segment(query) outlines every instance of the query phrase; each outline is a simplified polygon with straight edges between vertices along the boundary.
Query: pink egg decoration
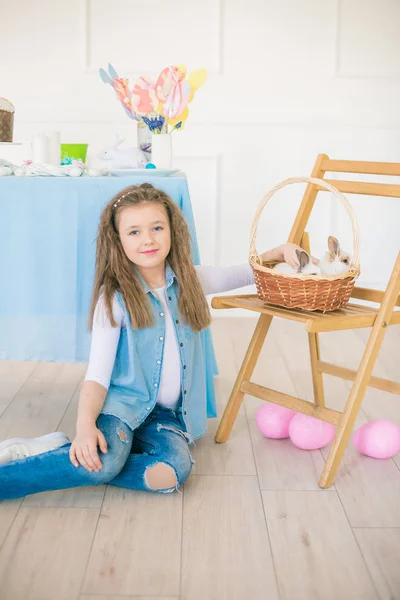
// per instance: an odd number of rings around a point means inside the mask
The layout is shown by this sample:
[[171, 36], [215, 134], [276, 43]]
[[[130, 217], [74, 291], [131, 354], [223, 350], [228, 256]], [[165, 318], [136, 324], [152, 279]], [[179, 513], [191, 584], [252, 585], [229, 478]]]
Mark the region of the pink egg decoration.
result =
[[256, 414], [256, 424], [259, 430], [265, 437], [275, 439], [281, 439], [289, 437], [289, 424], [290, 422], [296, 414], [296, 412], [292, 410], [282, 406], [265, 402], [258, 410]]
[[336, 433], [335, 427], [331, 424], [320, 420], [313, 417], [298, 413], [291, 421], [289, 425], [289, 435], [294, 445], [300, 449], [309, 450], [313, 450], [323, 448], [333, 441]]
[[400, 427], [393, 421], [386, 419], [377, 419], [365, 424], [356, 431], [353, 437], [353, 442], [356, 448], [362, 453], [370, 457], [380, 459], [390, 458], [396, 455], [400, 450]]

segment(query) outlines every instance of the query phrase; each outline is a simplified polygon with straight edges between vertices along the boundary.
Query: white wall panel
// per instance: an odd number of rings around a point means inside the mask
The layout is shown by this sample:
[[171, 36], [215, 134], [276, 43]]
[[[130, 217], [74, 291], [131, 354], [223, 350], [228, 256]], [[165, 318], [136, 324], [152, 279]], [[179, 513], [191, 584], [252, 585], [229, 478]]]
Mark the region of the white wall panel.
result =
[[201, 263], [208, 265], [213, 265], [219, 262], [220, 245], [221, 241], [219, 230], [220, 217], [219, 212], [219, 156], [194, 156], [188, 157], [174, 156], [174, 164], [185, 171], [187, 177], [192, 206], [196, 225], [196, 232], [201, 253]]
[[87, 37], [84, 50], [86, 54], [85, 65], [88, 70], [95, 70], [111, 62], [122, 73], [160, 72], [160, 53], [165, 64], [189, 64], [207, 67], [210, 72], [219, 72], [221, 64], [221, 19], [220, 0], [176, 0], [169, 2], [162, 0], [146, 0], [145, 4], [140, 0], [113, 0], [112, 4], [107, 0], [84, 0], [84, 28]]
[[338, 0], [339, 4], [338, 19], [337, 56], [338, 62], [337, 67], [339, 76], [367, 78], [400, 78], [400, 38], [399, 34], [400, 26], [400, 2], [396, 0]]

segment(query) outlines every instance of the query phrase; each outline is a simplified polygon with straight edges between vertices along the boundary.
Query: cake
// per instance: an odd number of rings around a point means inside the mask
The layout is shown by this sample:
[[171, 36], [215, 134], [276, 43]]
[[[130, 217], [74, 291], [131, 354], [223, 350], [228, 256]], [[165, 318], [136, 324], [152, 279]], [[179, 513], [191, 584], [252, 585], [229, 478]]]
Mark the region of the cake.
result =
[[0, 97], [0, 142], [13, 142], [13, 135], [14, 113], [15, 109], [12, 103], [5, 99]]

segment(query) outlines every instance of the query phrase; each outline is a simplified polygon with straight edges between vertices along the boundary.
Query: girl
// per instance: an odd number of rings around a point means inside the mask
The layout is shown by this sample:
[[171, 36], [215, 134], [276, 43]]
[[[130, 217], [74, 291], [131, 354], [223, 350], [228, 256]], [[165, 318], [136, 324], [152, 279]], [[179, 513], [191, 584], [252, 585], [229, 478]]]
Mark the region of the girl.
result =
[[[95, 279], [90, 316], [92, 336], [89, 364], [80, 395], [75, 439], [71, 443], [63, 433], [55, 433], [34, 439], [11, 439], [0, 444], [0, 501], [45, 491], [106, 483], [131, 489], [172, 492], [188, 478], [193, 462], [189, 448], [190, 442], [206, 433], [206, 392], [204, 379], [202, 348], [199, 332], [210, 325], [211, 319], [205, 295], [253, 284], [252, 272], [248, 264], [234, 267], [195, 267], [191, 260], [190, 236], [183, 214], [168, 195], [149, 184], [125, 188], [111, 200], [102, 212], [97, 242]], [[297, 265], [296, 244], [285, 244], [262, 255], [264, 260], [275, 260]]]

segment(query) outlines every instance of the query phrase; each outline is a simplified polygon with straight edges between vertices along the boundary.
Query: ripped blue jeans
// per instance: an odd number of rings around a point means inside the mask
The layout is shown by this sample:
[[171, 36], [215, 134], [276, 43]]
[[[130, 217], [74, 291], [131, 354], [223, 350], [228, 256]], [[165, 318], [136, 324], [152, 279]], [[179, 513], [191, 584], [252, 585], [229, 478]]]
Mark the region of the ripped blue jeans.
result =
[[[71, 444], [67, 444], [57, 449], [0, 466], [0, 500], [13, 499], [40, 492], [104, 484], [133, 489], [167, 493], [173, 491], [183, 484], [191, 472], [193, 461], [183, 423], [178, 414], [173, 411], [157, 405], [146, 419], [134, 432], [117, 417], [100, 414], [97, 420], [97, 426], [102, 432], [107, 442], [108, 451], [105, 455], [99, 451], [99, 456], [103, 466], [99, 472], [90, 472], [81, 466], [76, 467], [70, 462], [69, 449]], [[175, 471], [176, 484], [173, 488], [155, 489], [150, 486], [147, 477], [147, 470], [161, 462]]]

